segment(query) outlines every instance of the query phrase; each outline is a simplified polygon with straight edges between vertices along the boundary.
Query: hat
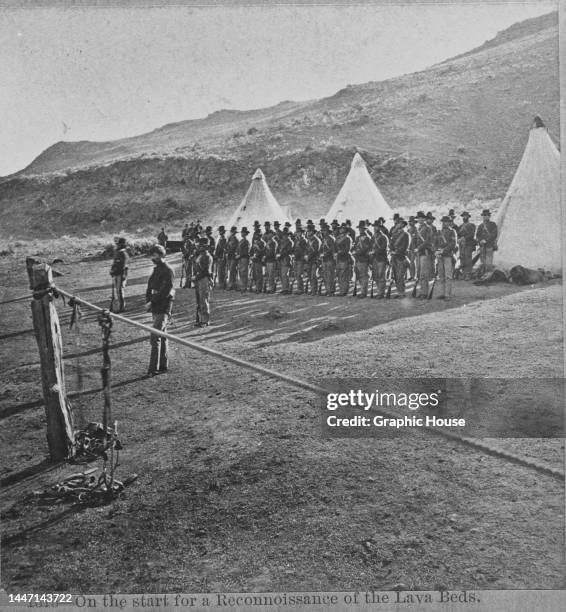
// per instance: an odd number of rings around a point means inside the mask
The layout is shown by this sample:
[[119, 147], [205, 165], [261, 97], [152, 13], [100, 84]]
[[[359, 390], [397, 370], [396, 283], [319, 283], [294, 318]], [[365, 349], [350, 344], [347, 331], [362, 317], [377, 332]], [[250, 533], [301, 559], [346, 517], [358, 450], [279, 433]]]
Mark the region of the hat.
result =
[[488, 209], [484, 209], [481, 214], [481, 216], [491, 216], [491, 214], [489, 210]]
[[366, 222], [361, 220], [358, 225], [357, 227], [360, 228], [365, 228], [366, 226]]
[[149, 254], [159, 254], [162, 256], [166, 256], [166, 251], [165, 249], [162, 245], [156, 244], [150, 248]]
[[288, 228], [292, 226], [292, 224], [288, 221], [286, 221], [284, 225], [284, 227], [287, 227]]
[[405, 218], [399, 217], [397, 221], [398, 223], [402, 224], [403, 227], [407, 226], [408, 222], [404, 219]]
[[426, 219], [426, 216], [423, 211], [418, 211], [415, 217], [415, 219], [419, 220], [420, 219]]
[[448, 223], [452, 222], [452, 218], [450, 216], [446, 215], [445, 215], [441, 217], [441, 222], [448, 222]]
[[117, 240], [117, 244], [120, 245], [125, 245], [126, 243], [126, 238], [122, 237], [119, 237]]
[[257, 220], [253, 222], [253, 226], [256, 227], [260, 227], [260, 225], [259, 220], [258, 222]]
[[241, 228], [240, 233], [241, 234], [249, 234], [249, 232], [247, 228], [247, 226], [246, 228], [245, 226]]
[[351, 221], [350, 219], [346, 219], [345, 222], [347, 226], [351, 226]]
[[400, 218], [400, 217], [399, 213], [394, 213], [393, 219], [391, 220], [395, 220], [394, 221]]
[[435, 218], [432, 213], [432, 212], [428, 211], [430, 212], [427, 212], [426, 217], [428, 220], [435, 220]]
[[348, 228], [346, 224], [345, 223], [341, 223], [339, 227], [339, 229], [340, 229], [343, 230], [341, 229], [347, 230]]
[[209, 242], [207, 238], [205, 237], [200, 237], [198, 241], [198, 246], [208, 246], [209, 244]]
[[207, 226], [205, 230], [206, 233], [211, 233], [213, 228], [211, 226]]
[[222, 225], [218, 227], [218, 231], [221, 233], [225, 232], [225, 226]]
[[468, 218], [470, 218], [470, 213], [467, 212], [467, 211], [463, 211], [465, 212], [461, 213], [461, 217]]
[[336, 220], [338, 219], [334, 219], [331, 223], [332, 226], [335, 227], [339, 225], [338, 221]]
[[235, 233], [237, 232], [237, 228], [236, 226], [232, 226], [230, 230], [231, 233]]
[[408, 220], [410, 222], [414, 222], [415, 220], [415, 216], [411, 215]]
[[450, 209], [448, 213], [448, 216], [452, 218], [454, 218], [456, 216], [454, 210], [455, 209]]
[[301, 219], [296, 219], [295, 224], [296, 226], [300, 226], [301, 224]]
[[280, 222], [278, 221], [274, 221], [274, 224], [272, 224], [276, 227], [279, 227], [280, 226]]
[[265, 227], [269, 227], [271, 226], [271, 222], [269, 221], [265, 221], [264, 224]]

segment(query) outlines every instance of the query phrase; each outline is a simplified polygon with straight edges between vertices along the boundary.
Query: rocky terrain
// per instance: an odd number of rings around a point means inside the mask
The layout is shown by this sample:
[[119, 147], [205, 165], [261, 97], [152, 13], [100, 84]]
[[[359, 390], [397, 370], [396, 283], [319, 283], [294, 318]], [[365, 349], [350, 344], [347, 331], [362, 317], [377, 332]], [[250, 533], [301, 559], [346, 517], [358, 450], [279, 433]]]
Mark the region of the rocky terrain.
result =
[[502, 198], [521, 156], [534, 114], [544, 119], [555, 142], [559, 138], [558, 18], [556, 12], [514, 25], [480, 47], [429, 69], [380, 82], [350, 85], [328, 98], [304, 102], [285, 101], [271, 108], [250, 111], [220, 110], [203, 119], [169, 124], [144, 135], [112, 142], [59, 142], [42, 153], [26, 168], [0, 182], [0, 210], [4, 219], [0, 238], [29, 238], [87, 232], [133, 230], [148, 231], [161, 224], [177, 225], [187, 218], [201, 218], [209, 222], [225, 221], [233, 207], [241, 200], [255, 169], [261, 166], [279, 203], [290, 205], [296, 216], [315, 216], [326, 213], [347, 174], [354, 150], [361, 150], [370, 171], [391, 206], [463, 204]]

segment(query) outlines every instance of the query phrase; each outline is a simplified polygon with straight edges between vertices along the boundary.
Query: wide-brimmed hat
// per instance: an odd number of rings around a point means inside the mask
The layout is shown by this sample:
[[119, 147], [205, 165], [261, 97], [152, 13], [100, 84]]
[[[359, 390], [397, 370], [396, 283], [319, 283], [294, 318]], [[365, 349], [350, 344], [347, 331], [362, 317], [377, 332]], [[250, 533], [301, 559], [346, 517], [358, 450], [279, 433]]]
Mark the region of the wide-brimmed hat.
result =
[[461, 217], [466, 218], [470, 218], [470, 216], [471, 216], [469, 212], [465, 211], [462, 214], [461, 212]]
[[450, 216], [446, 215], [444, 215], [443, 217], [442, 215], [441, 222], [445, 222], [449, 223], [452, 222], [452, 218]]
[[118, 243], [116, 244], [120, 246], [122, 245], [126, 245], [126, 238], [122, 237], [119, 237], [116, 242]]
[[225, 232], [225, 226], [222, 225], [218, 227], [218, 231], [221, 233]]
[[152, 254], [159, 254], [165, 257], [166, 253], [166, 252], [165, 248], [161, 245], [158, 244], [154, 244], [150, 249], [149, 253]]
[[432, 213], [432, 212], [428, 211], [430, 212], [427, 212], [426, 217], [428, 220], [435, 220], [435, 218]]
[[237, 232], [237, 228], [236, 226], [232, 226], [230, 230], [231, 233], [235, 233]]
[[357, 226], [357, 228], [366, 228], [366, 222], [362, 220], [360, 220]]
[[279, 227], [281, 225], [279, 221], [274, 221], [274, 224], [272, 224], [276, 227]]
[[415, 221], [415, 217], [414, 215], [410, 215], [408, 220], [409, 222], [413, 222]]
[[397, 219], [397, 223], [402, 224], [404, 228], [408, 223], [404, 218], [400, 217]]
[[260, 222], [256, 220], [256, 221], [253, 222], [253, 226], [256, 227], [260, 227]]
[[481, 214], [481, 216], [491, 216], [491, 214], [489, 210], [488, 209], [484, 209]]
[[213, 230], [212, 226], [207, 226], [205, 230], [206, 233], [209, 233], [213, 231]]
[[423, 211], [418, 211], [415, 217], [416, 220], [420, 220], [421, 219], [425, 220], [427, 218]]
[[454, 209], [450, 209], [448, 213], [448, 216], [452, 218], [454, 218], [456, 215]]

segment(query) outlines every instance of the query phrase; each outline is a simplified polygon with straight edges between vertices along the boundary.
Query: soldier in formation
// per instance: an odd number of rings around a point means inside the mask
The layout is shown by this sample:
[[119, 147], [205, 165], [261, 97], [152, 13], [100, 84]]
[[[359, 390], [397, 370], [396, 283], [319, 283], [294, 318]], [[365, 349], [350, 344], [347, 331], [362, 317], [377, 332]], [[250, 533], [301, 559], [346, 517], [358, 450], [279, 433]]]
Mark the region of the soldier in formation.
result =
[[119, 304], [118, 312], [121, 313], [125, 311], [125, 289], [127, 281], [129, 258], [127, 251], [127, 243], [125, 238], [121, 237], [117, 239], [114, 257], [110, 272], [112, 279], [113, 287], [113, 291], [112, 295], [113, 299], [111, 308], [113, 308], [114, 297], [117, 297]]

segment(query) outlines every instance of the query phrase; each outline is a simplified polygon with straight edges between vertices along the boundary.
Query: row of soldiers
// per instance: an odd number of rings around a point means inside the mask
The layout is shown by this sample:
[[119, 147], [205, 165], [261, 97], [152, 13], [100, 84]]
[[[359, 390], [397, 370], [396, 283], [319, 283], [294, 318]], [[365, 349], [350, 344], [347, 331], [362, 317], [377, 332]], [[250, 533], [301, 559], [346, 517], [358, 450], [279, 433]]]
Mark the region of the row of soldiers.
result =
[[354, 296], [367, 298], [370, 276], [372, 283], [371, 297], [386, 298], [387, 276], [390, 280], [389, 295], [392, 285], [396, 287], [395, 297], [405, 297], [405, 281], [415, 279], [418, 284], [418, 297], [424, 298], [429, 296], [429, 283], [437, 277], [437, 298], [448, 299], [451, 295], [458, 250], [462, 277], [470, 280], [476, 246], [480, 247], [477, 255], [485, 269], [491, 266], [497, 241], [497, 225], [490, 220], [490, 210], [482, 211], [482, 223], [477, 226], [470, 222], [469, 212], [462, 213], [462, 224], [457, 225], [454, 210], [440, 219], [442, 227], [436, 228], [432, 213], [419, 212], [407, 220], [395, 213], [392, 227], [387, 228], [383, 217], [370, 224], [368, 220], [358, 222], [357, 233], [348, 220], [340, 224], [336, 220], [329, 224], [321, 218], [318, 229], [310, 219], [304, 228], [300, 220], [282, 225], [277, 221], [254, 222], [252, 238], [247, 227], [238, 228], [234, 226], [227, 232], [224, 226], [218, 227], [218, 237], [214, 238], [212, 226], [204, 228], [198, 223], [185, 226], [182, 233], [185, 287], [190, 287], [195, 276], [194, 269], [198, 258], [202, 259], [203, 244], [210, 254], [212, 283], [221, 289], [275, 293], [279, 284], [281, 294], [302, 293], [346, 296], [349, 292], [354, 277]]

